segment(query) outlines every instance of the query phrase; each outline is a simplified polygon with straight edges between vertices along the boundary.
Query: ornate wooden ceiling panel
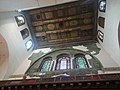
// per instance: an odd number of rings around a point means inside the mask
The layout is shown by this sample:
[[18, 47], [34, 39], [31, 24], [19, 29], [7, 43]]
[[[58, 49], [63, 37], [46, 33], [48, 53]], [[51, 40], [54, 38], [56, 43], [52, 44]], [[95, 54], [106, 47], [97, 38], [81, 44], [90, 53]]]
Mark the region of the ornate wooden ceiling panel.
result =
[[37, 41], [38, 46], [37, 48], [53, 46], [57, 46], [63, 44], [67, 45], [65, 44], [75, 43], [73, 42], [78, 43], [85, 42], [94, 40], [96, 37], [95, 33], [96, 31], [96, 26], [95, 22], [96, 18], [96, 9], [95, 5], [96, 1], [92, 0], [88, 1], [83, 1], [83, 0], [81, 1], [77, 1], [69, 3], [62, 4], [53, 6], [36, 9], [31, 10], [27, 11], [27, 13], [31, 22], [32, 26], [32, 31], [33, 31]]

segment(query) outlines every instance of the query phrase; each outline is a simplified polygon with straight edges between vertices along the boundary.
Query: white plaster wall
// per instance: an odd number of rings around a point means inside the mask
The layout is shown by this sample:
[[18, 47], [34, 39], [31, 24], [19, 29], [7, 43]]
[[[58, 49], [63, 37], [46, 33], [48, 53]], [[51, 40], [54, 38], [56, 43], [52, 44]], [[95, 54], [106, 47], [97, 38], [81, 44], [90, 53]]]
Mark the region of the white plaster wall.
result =
[[78, 1], [76, 0], [56, 0], [56, 4], [66, 3], [69, 2], [74, 1]]
[[12, 11], [20, 9], [33, 8], [38, 7], [38, 3], [37, 0], [0, 0], [0, 10], [1, 12], [8, 11]]
[[[99, 43], [96, 43], [97, 47], [101, 49], [99, 52], [100, 53], [96, 55], [92, 54], [93, 52], [96, 53], [96, 51], [89, 52], [94, 56], [98, 58], [98, 59], [102, 64], [104, 68], [113, 67], [118, 67], [119, 66], [113, 59], [104, 49]], [[74, 49], [78, 49], [84, 51], [89, 51], [89, 49], [83, 45], [78, 45], [80, 46], [73, 46]]]
[[105, 17], [105, 28], [103, 29], [99, 26], [98, 25], [98, 29], [102, 31], [103, 33], [104, 31], [104, 39], [103, 43], [101, 43], [102, 46], [113, 59], [120, 67], [120, 50], [118, 42], [118, 26], [120, 19], [120, 0], [107, 0], [106, 11], [105, 13], [99, 12], [98, 11], [98, 16], [102, 16]]
[[99, 44], [97, 42], [97, 46], [101, 49], [98, 55], [93, 55], [96, 57], [97, 57], [102, 64], [104, 68], [114, 67], [118, 67], [119, 66], [109, 54], [110, 53], [107, 53], [103, 47]]
[[14, 11], [19, 9], [23, 10], [37, 8], [41, 7], [50, 6], [52, 5], [64, 3], [72, 1], [77, 1], [75, 0], [0, 0], [0, 12], [10, 11]]
[[[13, 74], [14, 75], [24, 75], [27, 70], [30, 66], [31, 60], [27, 60], [29, 59], [27, 57], [20, 65], [17, 69]], [[24, 68], [24, 69], [23, 70], [23, 68]]]
[[39, 7], [42, 7], [54, 5], [56, 4], [55, 0], [38, 0], [39, 2], [38, 1]]
[[[8, 66], [6, 76], [5, 74], [5, 78], [7, 78], [14, 73], [21, 63], [31, 54], [32, 50], [32, 47], [28, 52], [25, 46], [25, 42], [30, 39], [31, 39], [31, 36], [27, 37], [24, 41], [22, 38], [20, 31], [25, 28], [28, 27], [27, 24], [26, 24], [22, 26], [18, 27], [14, 17], [15, 16], [19, 15], [19, 13], [15, 12], [3, 12], [5, 13], [0, 13], [0, 32], [2, 36], [3, 36], [7, 43], [9, 52], [8, 65], [6, 64]], [[3, 70], [4, 72], [4, 69]]]

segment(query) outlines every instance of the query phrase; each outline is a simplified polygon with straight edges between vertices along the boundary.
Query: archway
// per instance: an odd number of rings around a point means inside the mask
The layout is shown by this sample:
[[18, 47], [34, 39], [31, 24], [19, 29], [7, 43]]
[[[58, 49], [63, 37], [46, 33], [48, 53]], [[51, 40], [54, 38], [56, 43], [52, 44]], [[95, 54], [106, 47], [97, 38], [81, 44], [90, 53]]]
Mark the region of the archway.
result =
[[7, 44], [5, 40], [0, 33], [0, 79], [3, 79], [7, 70], [8, 65], [8, 61], [9, 53]]

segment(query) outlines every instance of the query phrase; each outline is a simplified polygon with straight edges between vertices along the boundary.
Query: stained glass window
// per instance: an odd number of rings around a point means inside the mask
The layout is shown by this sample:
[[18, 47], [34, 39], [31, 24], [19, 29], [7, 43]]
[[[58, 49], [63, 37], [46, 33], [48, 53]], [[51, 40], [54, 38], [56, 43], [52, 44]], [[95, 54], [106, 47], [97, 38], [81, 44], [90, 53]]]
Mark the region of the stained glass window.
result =
[[50, 71], [51, 67], [52, 59], [51, 57], [47, 58], [44, 59], [42, 64], [43, 64], [40, 71], [45, 72], [46, 71]]
[[56, 68], [56, 70], [62, 70], [71, 69], [71, 64], [70, 57], [66, 54], [62, 54], [64, 55], [59, 55], [57, 59]]
[[88, 67], [86, 59], [82, 56], [80, 55], [76, 57], [75, 56], [75, 61], [76, 69], [88, 68], [86, 67]]

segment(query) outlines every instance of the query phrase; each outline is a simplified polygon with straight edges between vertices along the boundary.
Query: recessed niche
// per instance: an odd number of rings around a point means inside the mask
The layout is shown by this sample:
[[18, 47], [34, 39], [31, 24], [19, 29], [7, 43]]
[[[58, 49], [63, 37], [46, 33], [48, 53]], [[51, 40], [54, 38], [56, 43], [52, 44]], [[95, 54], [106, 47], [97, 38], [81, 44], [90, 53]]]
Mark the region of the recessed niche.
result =
[[120, 23], [119, 21], [118, 32], [118, 36], [119, 46], [120, 48]]
[[103, 29], [105, 25], [105, 18], [100, 16], [98, 19], [98, 23], [100, 27], [101, 26]]
[[29, 36], [29, 32], [27, 28], [23, 29], [21, 32], [20, 30], [23, 40]]
[[106, 10], [106, 0], [99, 0], [99, 11], [101, 12], [105, 12]]
[[102, 31], [98, 30], [98, 38], [102, 43], [104, 38], [104, 33]]

